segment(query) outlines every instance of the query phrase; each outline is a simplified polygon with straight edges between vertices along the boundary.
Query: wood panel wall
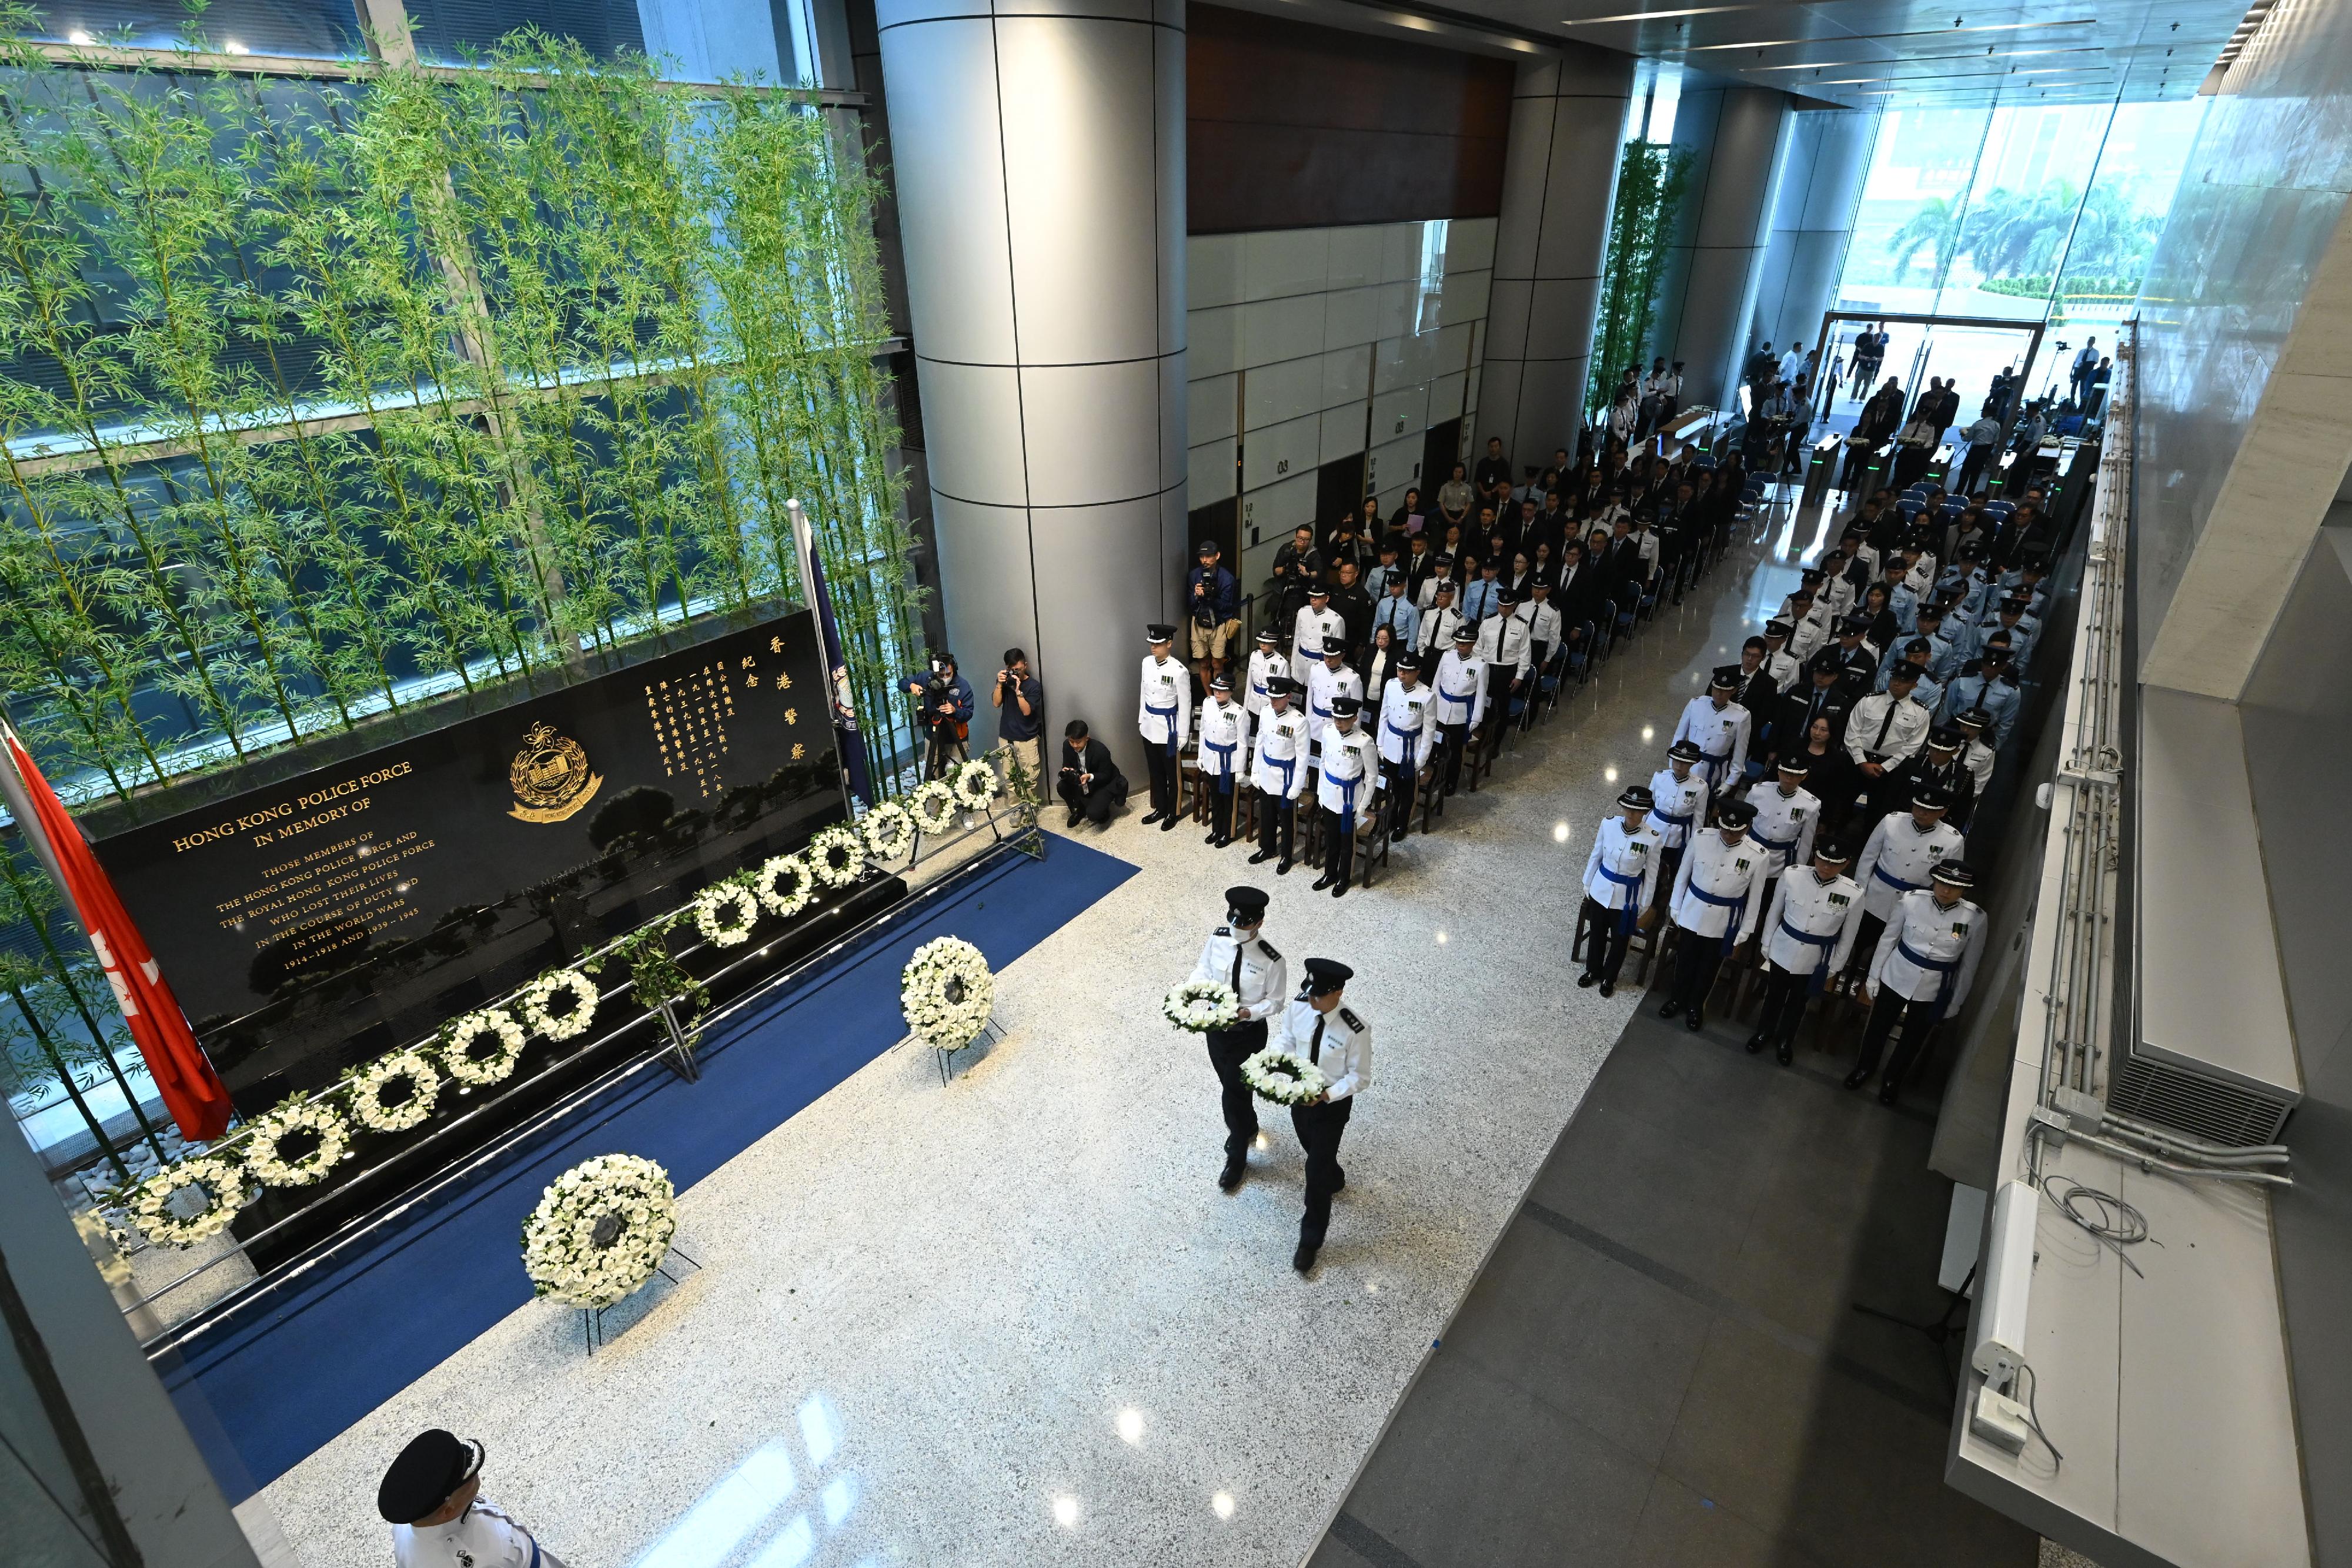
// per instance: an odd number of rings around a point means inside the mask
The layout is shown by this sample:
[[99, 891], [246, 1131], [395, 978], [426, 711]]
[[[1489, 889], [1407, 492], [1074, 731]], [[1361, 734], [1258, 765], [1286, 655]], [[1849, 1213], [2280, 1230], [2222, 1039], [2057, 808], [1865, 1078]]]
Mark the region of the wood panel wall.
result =
[[1513, 62], [1193, 3], [1187, 13], [1188, 229], [1196, 235], [1497, 214], [1515, 68]]

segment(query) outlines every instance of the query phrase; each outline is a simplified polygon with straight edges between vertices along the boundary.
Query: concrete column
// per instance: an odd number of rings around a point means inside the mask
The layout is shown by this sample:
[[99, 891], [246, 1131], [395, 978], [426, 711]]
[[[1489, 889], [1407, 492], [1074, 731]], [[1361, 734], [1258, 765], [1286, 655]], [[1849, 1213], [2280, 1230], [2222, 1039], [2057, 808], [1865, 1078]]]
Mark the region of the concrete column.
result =
[[1789, 97], [1774, 89], [1738, 87], [1684, 94], [1677, 106], [1675, 141], [1695, 154], [1686, 195], [1685, 242], [1667, 267], [1669, 296], [1658, 340], [1674, 344], [1667, 356], [1685, 365], [1685, 401], [1730, 408], [1739, 363], [1753, 345], [1745, 339], [1759, 286], [1772, 207], [1773, 185], [1790, 113]]
[[1485, 436], [1498, 434], [1517, 465], [1541, 464], [1556, 447], [1575, 451], [1634, 60], [1630, 55], [1569, 45], [1559, 60], [1523, 63], [1517, 68], [1497, 233], [1474, 453], [1483, 452]]
[[1184, 50], [1181, 0], [1101, 0], [1078, 17], [1045, 0], [879, 0], [877, 19], [946, 619], [952, 647], [983, 702], [972, 733], [975, 751], [995, 733], [984, 690], [1006, 646], [1025, 647], [1047, 689], [1049, 726], [1084, 716], [1140, 786], [1136, 672], [1147, 621], [1172, 618], [1185, 555]]
[[1880, 117], [1873, 110], [1814, 110], [1794, 113], [1789, 157], [1780, 176], [1759, 301], [1747, 335], [1782, 344], [1792, 338], [1810, 347], [1819, 339], [1822, 314], [1832, 307], [1854, 212], [1867, 172]]

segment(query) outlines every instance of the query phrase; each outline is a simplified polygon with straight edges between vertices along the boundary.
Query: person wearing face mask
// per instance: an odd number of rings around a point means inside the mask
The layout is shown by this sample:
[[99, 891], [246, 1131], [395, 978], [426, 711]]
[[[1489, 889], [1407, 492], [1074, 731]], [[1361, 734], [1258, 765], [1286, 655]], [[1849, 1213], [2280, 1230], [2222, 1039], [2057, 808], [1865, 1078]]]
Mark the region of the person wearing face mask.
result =
[[1191, 980], [1227, 985], [1240, 1001], [1239, 1018], [1232, 1029], [1205, 1033], [1208, 1054], [1220, 1084], [1222, 1113], [1227, 1133], [1224, 1165], [1217, 1179], [1218, 1187], [1230, 1193], [1243, 1181], [1247, 1151], [1259, 1134], [1254, 1095], [1241, 1075], [1241, 1064], [1266, 1044], [1270, 1019], [1283, 1009], [1287, 995], [1286, 959], [1263, 933], [1269, 894], [1255, 886], [1240, 885], [1226, 890], [1226, 923], [1215, 928], [1206, 942]]

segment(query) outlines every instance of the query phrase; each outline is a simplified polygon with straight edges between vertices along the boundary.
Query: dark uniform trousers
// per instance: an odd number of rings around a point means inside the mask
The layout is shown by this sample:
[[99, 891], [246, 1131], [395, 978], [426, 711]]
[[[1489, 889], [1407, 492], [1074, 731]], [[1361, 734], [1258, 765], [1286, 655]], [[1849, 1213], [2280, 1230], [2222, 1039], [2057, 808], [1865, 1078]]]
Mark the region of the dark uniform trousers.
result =
[[1349, 831], [1347, 816], [1341, 811], [1323, 809], [1324, 871], [1344, 886], [1350, 883], [1355, 845], [1353, 832]]
[[1173, 817], [1177, 811], [1178, 758], [1163, 745], [1146, 742], [1146, 754], [1150, 795], [1152, 811]]
[[1220, 777], [1214, 783], [1222, 788], [1213, 787], [1211, 796], [1213, 831], [1218, 839], [1231, 837], [1238, 795], [1238, 788], [1232, 775], [1228, 774]]
[[1265, 1046], [1269, 1025], [1262, 1019], [1244, 1023], [1232, 1030], [1206, 1033], [1208, 1054], [1221, 1084], [1223, 1114], [1228, 1134], [1225, 1147], [1229, 1159], [1240, 1160], [1259, 1131], [1254, 1094], [1240, 1074], [1241, 1063]]
[[1587, 896], [1582, 908], [1588, 926], [1585, 963], [1585, 974], [1613, 984], [1619, 975], [1630, 940], [1631, 931], [1621, 928], [1622, 911], [1610, 909]]
[[1857, 976], [1866, 972], [1874, 956], [1880, 936], [1885, 929], [1885, 920], [1865, 912], [1858, 922], [1855, 944], [1848, 964], [1846, 974]]
[[1723, 939], [1719, 936], [1708, 937], [1678, 926], [1674, 981], [1670, 995], [1670, 1009], [1678, 1013], [1696, 1008], [1703, 1008], [1713, 988], [1724, 954]]
[[1382, 765], [1390, 812], [1390, 831], [1392, 838], [1400, 839], [1407, 835], [1410, 825], [1412, 803], [1417, 797], [1417, 768], [1406, 763], [1384, 761]]
[[1334, 1102], [1292, 1107], [1293, 1126], [1306, 1155], [1305, 1207], [1300, 1233], [1301, 1245], [1319, 1247], [1327, 1235], [1332, 1197], [1344, 1183], [1344, 1173], [1337, 1158], [1342, 1135], [1352, 1111], [1353, 1095]]
[[1444, 792], [1448, 795], [1454, 793], [1458, 786], [1463, 758], [1470, 726], [1466, 723], [1440, 725], [1440, 742], [1445, 752]]
[[[1685, 852], [1684, 846], [1661, 848], [1656, 891], [1653, 898], [1653, 904], [1665, 904], [1671, 897], [1680, 864]], [[1695, 824], [1689, 831], [1698, 831], [1698, 826]]]
[[1766, 967], [1765, 989], [1757, 1028], [1767, 1042], [1778, 1048], [1792, 1043], [1804, 1017], [1811, 992], [1811, 976], [1791, 973], [1769, 961]]
[[1926, 1045], [1937, 1020], [1937, 997], [1908, 1002], [1887, 986], [1881, 983], [1870, 1011], [1855, 1071], [1867, 1074], [1876, 1067], [1887, 1039], [1899, 1019], [1904, 1036], [1887, 1064], [1885, 1082], [1899, 1084]]
[[1261, 849], [1279, 853], [1279, 865], [1287, 866], [1294, 861], [1294, 831], [1296, 801], [1287, 796], [1261, 791], [1258, 811]]

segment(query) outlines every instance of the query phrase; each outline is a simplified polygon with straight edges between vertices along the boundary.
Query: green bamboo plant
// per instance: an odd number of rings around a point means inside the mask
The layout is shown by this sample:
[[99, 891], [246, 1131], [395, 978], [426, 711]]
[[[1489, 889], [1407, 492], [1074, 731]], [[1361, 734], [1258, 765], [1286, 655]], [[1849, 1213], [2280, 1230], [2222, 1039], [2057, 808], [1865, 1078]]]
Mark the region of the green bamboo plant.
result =
[[1686, 192], [1692, 154], [1666, 144], [1633, 141], [1624, 146], [1612, 210], [1586, 398], [1588, 413], [1602, 411], [1613, 396], [1619, 372], [1627, 364], [1643, 364], [1650, 353], [1664, 259]]

